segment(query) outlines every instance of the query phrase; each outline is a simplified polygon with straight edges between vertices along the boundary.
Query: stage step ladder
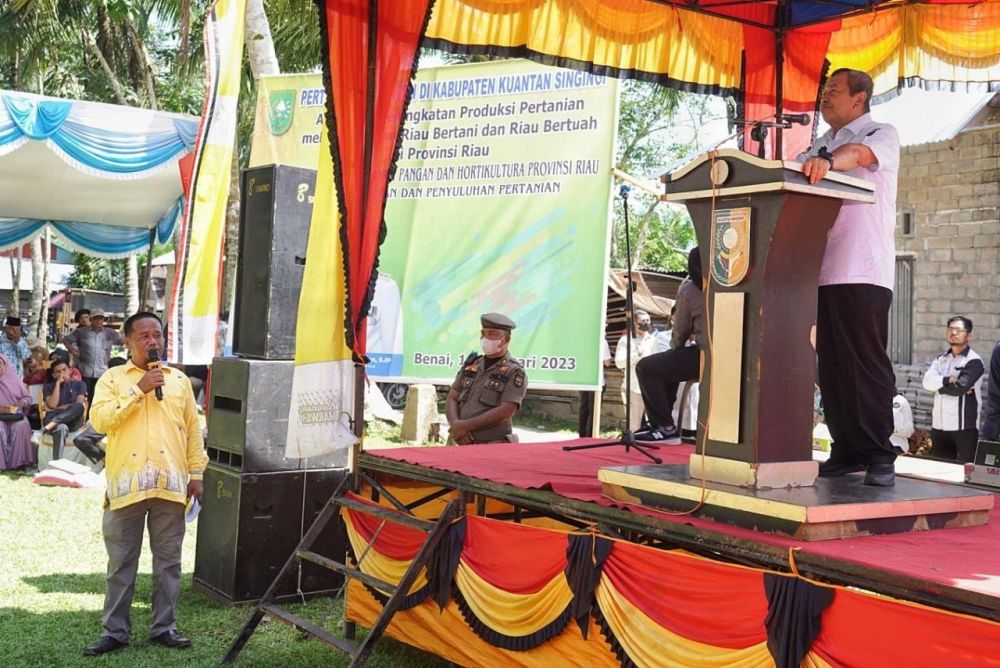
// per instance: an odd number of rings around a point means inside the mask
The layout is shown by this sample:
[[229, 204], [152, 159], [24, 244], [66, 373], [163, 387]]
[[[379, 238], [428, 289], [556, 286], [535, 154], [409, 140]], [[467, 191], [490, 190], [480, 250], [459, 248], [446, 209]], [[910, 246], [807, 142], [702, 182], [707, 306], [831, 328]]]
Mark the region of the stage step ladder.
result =
[[[353, 499], [345, 495], [341, 488], [333, 494], [261, 599], [222, 660], [223, 665], [233, 662], [265, 616], [278, 620], [350, 657], [350, 667], [364, 665], [375, 643], [388, 626], [400, 603], [407, 593], [461, 507], [457, 500], [450, 501], [437, 521], [423, 520], [411, 515]], [[389, 592], [389, 598], [365, 638], [357, 644], [335, 636], [319, 626], [274, 604], [274, 598], [285, 579], [293, 573], [297, 565], [304, 561], [309, 562], [336, 572], [383, 592]], [[336, 561], [311, 551], [312, 546], [331, 520], [336, 520], [341, 506], [383, 519], [382, 523], [376, 531], [372, 543], [387, 521], [402, 524], [427, 532], [427, 537], [398, 584], [394, 585], [361, 572], [360, 565], [368, 551], [358, 556], [358, 567], [353, 567]]]

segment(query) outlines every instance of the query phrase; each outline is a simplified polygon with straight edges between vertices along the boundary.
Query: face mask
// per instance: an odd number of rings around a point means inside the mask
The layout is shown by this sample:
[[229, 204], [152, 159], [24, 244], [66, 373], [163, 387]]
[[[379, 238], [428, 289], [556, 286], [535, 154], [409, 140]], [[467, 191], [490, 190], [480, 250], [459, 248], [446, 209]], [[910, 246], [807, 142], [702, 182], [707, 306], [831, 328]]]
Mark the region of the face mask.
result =
[[638, 326], [640, 330], [645, 331], [652, 331], [652, 324], [650, 323], [640, 323]]
[[485, 337], [481, 339], [481, 347], [485, 355], [494, 355], [500, 351], [502, 347], [502, 341], [486, 338]]

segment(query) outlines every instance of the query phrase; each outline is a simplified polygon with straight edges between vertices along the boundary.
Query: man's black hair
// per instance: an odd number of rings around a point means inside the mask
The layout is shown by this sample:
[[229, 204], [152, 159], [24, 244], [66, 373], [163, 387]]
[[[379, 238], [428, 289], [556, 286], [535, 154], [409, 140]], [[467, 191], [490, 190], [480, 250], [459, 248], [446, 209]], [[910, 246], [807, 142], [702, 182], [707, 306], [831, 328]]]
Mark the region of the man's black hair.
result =
[[873, 94], [873, 81], [870, 75], [865, 72], [848, 68], [839, 68], [829, 75], [829, 79], [844, 72], [847, 76], [849, 92], [852, 96], [862, 92], [866, 93], [866, 98], [864, 102], [864, 111], [867, 113], [871, 111], [871, 101]]
[[90, 315], [91, 313], [90, 309], [83, 308], [76, 311], [74, 315], [74, 322], [78, 323], [83, 315]]
[[973, 322], [969, 318], [962, 316], [953, 316], [945, 323], [949, 326], [956, 321], [961, 321], [965, 329], [970, 333], [973, 331]]
[[143, 319], [154, 319], [161, 324], [161, 330], [163, 326], [162, 320], [154, 313], [146, 311], [140, 311], [129, 317], [125, 322], [123, 328], [123, 332], [125, 336], [130, 335], [134, 327], [134, 323]]

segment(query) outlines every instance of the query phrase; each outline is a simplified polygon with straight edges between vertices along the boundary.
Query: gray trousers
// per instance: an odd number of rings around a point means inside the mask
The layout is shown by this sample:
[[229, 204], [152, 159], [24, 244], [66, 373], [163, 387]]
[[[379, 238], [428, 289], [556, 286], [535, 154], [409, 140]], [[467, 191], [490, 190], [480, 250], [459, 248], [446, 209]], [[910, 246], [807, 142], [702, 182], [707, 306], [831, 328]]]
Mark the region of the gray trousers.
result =
[[181, 551], [185, 529], [184, 504], [158, 499], [149, 499], [115, 510], [105, 509], [103, 519], [103, 535], [109, 559], [103, 621], [103, 634], [125, 643], [129, 642], [131, 631], [130, 611], [143, 536], [144, 525], [148, 524], [150, 546], [153, 557], [151, 638], [176, 628], [175, 613], [180, 591]]

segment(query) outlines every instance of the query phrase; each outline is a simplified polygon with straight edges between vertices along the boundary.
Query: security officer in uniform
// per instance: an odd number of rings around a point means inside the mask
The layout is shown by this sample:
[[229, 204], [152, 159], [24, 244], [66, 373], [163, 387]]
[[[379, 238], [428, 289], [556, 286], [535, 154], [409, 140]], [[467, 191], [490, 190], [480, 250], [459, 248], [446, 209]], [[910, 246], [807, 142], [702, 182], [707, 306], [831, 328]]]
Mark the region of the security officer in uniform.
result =
[[446, 412], [452, 439], [459, 444], [502, 442], [516, 442], [511, 418], [520, 406], [526, 391], [527, 379], [522, 366], [510, 356], [508, 349], [512, 330], [517, 325], [509, 318], [499, 313], [489, 313], [481, 316], [482, 355], [472, 354], [465, 360], [448, 394]]

